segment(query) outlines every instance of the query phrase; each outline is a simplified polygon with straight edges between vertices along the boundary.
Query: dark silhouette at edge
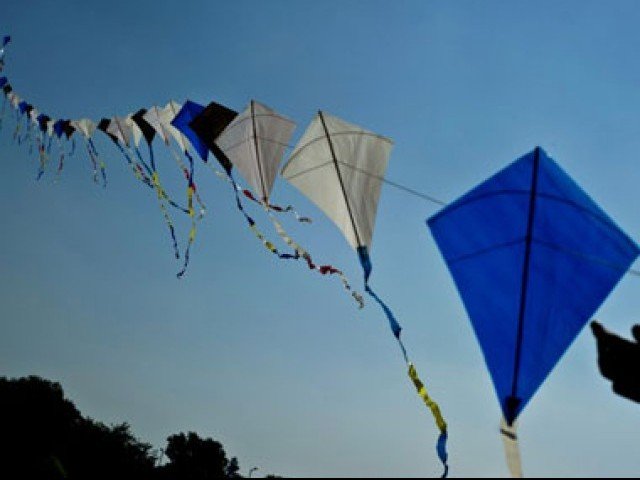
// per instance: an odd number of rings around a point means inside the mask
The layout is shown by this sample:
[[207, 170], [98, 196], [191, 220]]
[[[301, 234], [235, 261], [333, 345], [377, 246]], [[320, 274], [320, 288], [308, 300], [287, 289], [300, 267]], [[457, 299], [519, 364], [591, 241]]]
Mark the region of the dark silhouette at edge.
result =
[[634, 341], [630, 341], [609, 332], [597, 321], [593, 321], [590, 326], [597, 342], [598, 358], [598, 365], [601, 373], [604, 377], [612, 382], [612, 390], [617, 394], [632, 401], [640, 403], [640, 324], [635, 325], [631, 328]]
[[222, 444], [210, 438], [203, 439], [193, 432], [181, 433], [169, 436], [164, 451], [156, 450], [149, 444], [138, 440], [131, 432], [127, 422], [109, 426], [82, 415], [72, 402], [65, 398], [61, 385], [33, 375], [25, 378], [11, 379], [0, 377], [0, 479], [83, 480], [121, 479], [152, 480], [205, 480], [217, 478], [241, 478], [237, 457], [228, 458]]

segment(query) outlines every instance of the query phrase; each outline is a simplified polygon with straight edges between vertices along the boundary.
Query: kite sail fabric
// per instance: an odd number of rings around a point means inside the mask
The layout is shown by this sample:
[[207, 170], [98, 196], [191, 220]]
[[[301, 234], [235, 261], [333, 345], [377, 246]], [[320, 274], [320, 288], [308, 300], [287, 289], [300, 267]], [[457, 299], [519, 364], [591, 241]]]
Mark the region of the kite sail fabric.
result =
[[447, 436], [447, 426], [438, 406], [429, 396], [413, 364], [409, 359], [406, 349], [400, 337], [401, 328], [391, 310], [370, 287], [369, 282], [372, 266], [369, 254], [372, 239], [381, 187], [392, 146], [392, 141], [331, 115], [319, 111], [299, 141], [281, 172], [282, 176], [313, 201], [335, 224], [342, 232], [349, 244], [356, 250], [364, 272], [365, 291], [380, 305], [388, 320], [391, 330], [398, 343], [408, 368], [408, 374], [418, 393], [432, 414], [440, 432], [437, 444], [437, 453], [444, 467], [443, 477], [447, 476], [448, 470], [446, 446]]
[[640, 403], [640, 324], [634, 325], [631, 330], [635, 341], [630, 341], [609, 332], [598, 322], [594, 321], [591, 324], [592, 331], [597, 342], [598, 358], [598, 364], [600, 372], [604, 377], [612, 382], [612, 390], [617, 394], [632, 401]]
[[427, 221], [461, 296], [479, 342], [496, 391], [503, 415], [508, 425], [513, 423], [586, 323], [603, 302], [640, 253], [638, 247], [539, 146], [446, 207]]
[[220, 173], [210, 164], [205, 156], [200, 155], [204, 162], [211, 167], [219, 178], [229, 181], [234, 193], [237, 208], [244, 217], [251, 231], [267, 250], [281, 259], [298, 259], [301, 255], [296, 251], [292, 254], [280, 252], [272, 242], [268, 240], [258, 228], [256, 222], [246, 211], [242, 203], [240, 193], [245, 193], [245, 196], [249, 196], [236, 182], [232, 174], [232, 163], [216, 143], [217, 139], [225, 129], [237, 116], [237, 112], [212, 101], [205, 109], [195, 108], [187, 114], [194, 117], [188, 123], [188, 131], [182, 124], [187, 122], [188, 118], [186, 113], [177, 123], [181, 130], [193, 132], [199, 140], [216, 158], [225, 171]]
[[173, 119], [171, 123], [183, 136], [187, 138], [193, 148], [198, 154], [205, 164], [208, 158], [208, 150], [207, 146], [200, 138], [190, 125], [193, 120], [204, 111], [205, 107], [192, 101], [187, 100], [178, 113]]
[[514, 421], [582, 328], [606, 298], [639, 254], [638, 248], [562, 169], [541, 148], [536, 148], [429, 219], [428, 224], [450, 270], [467, 310], [485, 357], [505, 418], [509, 424]]
[[295, 122], [253, 99], [244, 112], [238, 115], [222, 132], [215, 141], [216, 145], [232, 165], [237, 168], [240, 173], [249, 184], [255, 195], [248, 190], [243, 190], [243, 194], [252, 201], [262, 205], [269, 210], [280, 213], [289, 212], [293, 213], [298, 221], [308, 223], [312, 222], [309, 218], [300, 216], [293, 206], [282, 207], [270, 203], [270, 196], [280, 163], [288, 146], [295, 127]]
[[189, 124], [190, 128], [195, 132], [200, 139], [214, 155], [227, 174], [231, 174], [232, 166], [230, 161], [217, 145], [215, 141], [225, 129], [235, 118], [239, 113], [215, 102], [210, 102]]
[[249, 106], [230, 123], [215, 141], [217, 145], [229, 160], [238, 170], [258, 196], [261, 201], [268, 203], [280, 162], [288, 145], [295, 128], [294, 122], [262, 104], [252, 100]]
[[282, 176], [312, 200], [336, 225], [343, 233], [350, 245], [355, 249], [362, 247], [370, 248], [381, 187], [381, 178], [385, 172], [392, 145], [390, 140], [370, 132], [325, 113], [319, 112], [298, 143], [282, 171]]

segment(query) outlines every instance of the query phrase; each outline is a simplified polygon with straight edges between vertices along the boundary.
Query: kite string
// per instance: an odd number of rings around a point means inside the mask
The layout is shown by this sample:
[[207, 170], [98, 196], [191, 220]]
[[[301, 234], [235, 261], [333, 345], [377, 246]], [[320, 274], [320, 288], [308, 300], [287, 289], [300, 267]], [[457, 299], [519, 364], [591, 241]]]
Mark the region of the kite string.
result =
[[[388, 179], [384, 177], [367, 171], [352, 165], [339, 161], [340, 164], [360, 173], [367, 175], [404, 192], [416, 197], [440, 206], [446, 206], [447, 203], [431, 195], [424, 193]], [[285, 145], [289, 149], [294, 149], [295, 145]], [[299, 175], [306, 172], [301, 172], [296, 175]], [[312, 167], [312, 169], [319, 168], [317, 167]]]

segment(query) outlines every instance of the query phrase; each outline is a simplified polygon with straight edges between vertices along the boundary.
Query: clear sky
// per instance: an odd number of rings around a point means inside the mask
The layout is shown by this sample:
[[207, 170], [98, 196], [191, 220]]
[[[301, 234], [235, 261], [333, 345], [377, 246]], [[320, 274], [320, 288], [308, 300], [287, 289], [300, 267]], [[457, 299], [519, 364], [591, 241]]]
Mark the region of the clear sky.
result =
[[[382, 312], [371, 304], [359, 312], [336, 279], [321, 278], [300, 264], [277, 261], [258, 244], [234, 207], [229, 187], [202, 167], [196, 177], [210, 212], [201, 225], [186, 278], [176, 280], [177, 265], [154, 195], [134, 179], [117, 150], [103, 137], [96, 141], [110, 177], [106, 190], [92, 184], [90, 163], [83, 151], [68, 160], [59, 182], [54, 182], [55, 159], [42, 181], [36, 183], [37, 159], [11, 142], [12, 122], [6, 119], [0, 139], [0, 375], [40, 375], [60, 382], [83, 413], [106, 422], [129, 422], [137, 436], [160, 447], [167, 435], [188, 429], [222, 441], [229, 454], [238, 456], [245, 475], [251, 467], [287, 476], [436, 476], [441, 471], [434, 449], [436, 427], [407, 380], [403, 362]], [[52, 117], [100, 119], [175, 100], [217, 101], [240, 111], [253, 97], [297, 121], [296, 139], [319, 108], [395, 140], [387, 177], [448, 202], [539, 144], [635, 239], [640, 230], [638, 153], [640, 149], [640, 6], [639, 2], [555, 1], [401, 1], [247, 2], [113, 0], [109, 2], [8, 0], [0, 8], [0, 32], [13, 35], [5, 71], [18, 94]], [[477, 343], [450, 275], [423, 221], [438, 207], [384, 186], [373, 241], [373, 286], [397, 313], [408, 350], [450, 425], [450, 460], [452, 476], [508, 476], [498, 432], [500, 409]], [[524, 471], [527, 476], [628, 476], [640, 473], [640, 420], [638, 406], [615, 396], [597, 371], [595, 342], [586, 328], [521, 415], [520, 432]], [[278, 178], [272, 200], [295, 205], [315, 220], [311, 226], [286, 222], [292, 234], [321, 262], [337, 264], [361, 290], [361, 272], [355, 255], [334, 225], [292, 187]], [[596, 315], [608, 328], [625, 335], [638, 319], [640, 278], [626, 276]], [[169, 156], [161, 156], [159, 167], [175, 195], [183, 193], [180, 175]], [[268, 231], [268, 220], [254, 209], [257, 221]], [[180, 241], [185, 238], [189, 222], [180, 221]]]

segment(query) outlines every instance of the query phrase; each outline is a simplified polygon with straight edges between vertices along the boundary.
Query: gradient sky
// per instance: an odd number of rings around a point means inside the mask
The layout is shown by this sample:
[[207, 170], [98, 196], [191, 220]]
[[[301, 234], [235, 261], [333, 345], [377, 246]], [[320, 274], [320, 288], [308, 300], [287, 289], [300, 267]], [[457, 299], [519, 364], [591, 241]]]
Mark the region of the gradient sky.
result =
[[[36, 183], [37, 159], [11, 141], [13, 122], [7, 119], [0, 135], [0, 376], [40, 375], [59, 382], [83, 413], [106, 423], [128, 421], [136, 435], [160, 448], [169, 434], [189, 430], [221, 440], [230, 455], [238, 456], [244, 475], [252, 467], [286, 476], [436, 476], [441, 471], [433, 446], [438, 432], [408, 381], [402, 359], [381, 311], [371, 304], [359, 312], [336, 278], [321, 278], [300, 264], [282, 262], [267, 253], [244, 225], [227, 186], [203, 167], [197, 171], [199, 186], [210, 212], [201, 225], [186, 278], [176, 280], [177, 264], [153, 193], [136, 182], [116, 149], [102, 137], [96, 144], [107, 164], [108, 188], [95, 187], [84, 151], [69, 159], [58, 182], [54, 182], [55, 159], [42, 181]], [[640, 228], [638, 204], [640, 133], [640, 3], [632, 1], [460, 1], [190, 2], [138, 0], [48, 2], [8, 0], [1, 6], [0, 31], [13, 35], [5, 72], [19, 95], [54, 118], [111, 117], [170, 100], [217, 101], [239, 110], [253, 97], [297, 121], [296, 140], [319, 108], [395, 140], [387, 177], [449, 202], [535, 146], [540, 144], [634, 239]], [[373, 243], [373, 287], [396, 311], [409, 352], [449, 423], [451, 476], [508, 476], [498, 431], [500, 413], [489, 375], [456, 289], [424, 222], [438, 207], [384, 186]], [[524, 471], [527, 476], [636, 476], [640, 471], [640, 419], [637, 405], [614, 396], [597, 371], [595, 342], [586, 328], [521, 415], [520, 434]], [[356, 257], [334, 225], [293, 188], [279, 178], [272, 198], [276, 203], [292, 203], [315, 220], [311, 226], [286, 222], [291, 232], [319, 261], [337, 264], [361, 290], [361, 273]], [[596, 315], [608, 328], [627, 336], [640, 308], [640, 278], [626, 276]], [[183, 192], [180, 175], [169, 156], [163, 156], [159, 167], [175, 196]], [[268, 220], [255, 208], [256, 220], [268, 231]], [[189, 223], [181, 220], [179, 233], [184, 240]]]

